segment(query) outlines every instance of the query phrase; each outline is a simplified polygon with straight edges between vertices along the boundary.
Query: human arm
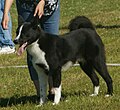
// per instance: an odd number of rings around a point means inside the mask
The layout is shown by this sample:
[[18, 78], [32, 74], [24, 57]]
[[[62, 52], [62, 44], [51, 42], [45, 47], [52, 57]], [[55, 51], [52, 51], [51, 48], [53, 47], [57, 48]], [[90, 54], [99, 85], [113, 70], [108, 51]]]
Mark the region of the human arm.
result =
[[12, 4], [13, 2], [13, 0], [5, 0], [4, 13], [3, 14], [2, 25], [4, 29], [8, 29], [9, 16], [8, 15], [9, 12]]
[[40, 19], [43, 14], [44, 14], [44, 10], [45, 0], [40, 0], [36, 7], [34, 14], [34, 16], [38, 15], [39, 17]]

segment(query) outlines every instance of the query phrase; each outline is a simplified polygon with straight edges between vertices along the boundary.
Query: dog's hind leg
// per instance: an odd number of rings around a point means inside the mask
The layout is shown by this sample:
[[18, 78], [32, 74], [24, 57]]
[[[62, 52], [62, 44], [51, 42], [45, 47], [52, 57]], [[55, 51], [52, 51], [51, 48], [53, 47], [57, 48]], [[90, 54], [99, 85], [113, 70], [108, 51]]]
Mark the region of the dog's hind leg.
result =
[[94, 66], [96, 70], [101, 76], [105, 81], [107, 85], [107, 92], [106, 96], [108, 96], [112, 95], [113, 91], [112, 79], [108, 72], [107, 67], [104, 61], [102, 59], [99, 61], [100, 60], [95, 60]]
[[80, 65], [83, 71], [88, 75], [91, 80], [93, 84], [94, 89], [93, 94], [89, 95], [92, 96], [97, 96], [99, 91], [99, 79], [95, 72], [94, 71], [93, 66], [89, 63], [87, 62], [83, 63], [79, 62]]

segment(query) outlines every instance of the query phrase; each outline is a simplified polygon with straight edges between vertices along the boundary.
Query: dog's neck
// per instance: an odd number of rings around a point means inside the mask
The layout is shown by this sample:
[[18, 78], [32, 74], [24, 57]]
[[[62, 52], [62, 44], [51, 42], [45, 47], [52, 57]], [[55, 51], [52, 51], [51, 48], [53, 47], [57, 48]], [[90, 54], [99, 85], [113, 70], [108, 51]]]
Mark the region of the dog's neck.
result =
[[36, 56], [38, 47], [39, 47], [39, 44], [37, 42], [39, 41], [37, 40], [31, 44], [27, 46], [27, 50], [30, 55], [35, 56]]

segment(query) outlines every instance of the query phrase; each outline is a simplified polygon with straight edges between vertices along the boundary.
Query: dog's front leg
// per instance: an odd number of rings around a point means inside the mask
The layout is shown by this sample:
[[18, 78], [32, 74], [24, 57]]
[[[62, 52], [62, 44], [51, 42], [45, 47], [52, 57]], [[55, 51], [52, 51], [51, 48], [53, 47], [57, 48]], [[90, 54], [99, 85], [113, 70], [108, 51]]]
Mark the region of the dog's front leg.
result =
[[46, 102], [47, 96], [47, 85], [48, 79], [48, 75], [46, 75], [45, 71], [41, 68], [39, 66], [35, 66], [35, 68], [38, 74], [39, 83], [40, 87], [40, 105], [44, 104]]
[[53, 87], [51, 91], [54, 95], [54, 101], [53, 105], [58, 104], [60, 102], [61, 94], [61, 69], [60, 68], [58, 69], [52, 70], [52, 76], [51, 80], [53, 80], [50, 82], [53, 82]]
[[38, 74], [40, 85], [40, 105], [41, 105], [46, 102], [47, 96], [47, 87], [48, 77], [44, 72], [44, 71], [40, 73], [38, 73]]
[[60, 102], [61, 94], [61, 85], [58, 87], [54, 87], [54, 92], [55, 94], [54, 101], [53, 105], [55, 105], [59, 103]]

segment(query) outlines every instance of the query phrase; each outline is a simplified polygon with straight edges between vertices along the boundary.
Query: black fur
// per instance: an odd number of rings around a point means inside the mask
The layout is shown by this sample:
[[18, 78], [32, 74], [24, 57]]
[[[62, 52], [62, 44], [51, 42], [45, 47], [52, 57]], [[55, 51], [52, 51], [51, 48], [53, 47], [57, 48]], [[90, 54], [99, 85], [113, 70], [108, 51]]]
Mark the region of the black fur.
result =
[[61, 72], [62, 66], [68, 62], [68, 61], [72, 61], [74, 63], [78, 62], [83, 71], [87, 74], [92, 81], [94, 87], [95, 86], [99, 86], [99, 79], [97, 75], [96, 74], [95, 70], [100, 74], [105, 81], [107, 85], [108, 88], [107, 93], [111, 95], [113, 91], [112, 80], [108, 72], [106, 65], [105, 56], [105, 52], [103, 43], [100, 37], [97, 33], [94, 27], [89, 19], [83, 16], [79, 16], [71, 20], [71, 21], [69, 25], [70, 32], [67, 33], [59, 36], [46, 33], [38, 26], [35, 20], [31, 23], [24, 23], [24, 28], [23, 26], [22, 34], [20, 37], [19, 44], [21, 45], [25, 42], [27, 41], [29, 45], [37, 40], [38, 40], [39, 48], [43, 51], [45, 52], [45, 58], [49, 66], [50, 71], [49, 76], [51, 80], [53, 87], [59, 87], [61, 83]]

